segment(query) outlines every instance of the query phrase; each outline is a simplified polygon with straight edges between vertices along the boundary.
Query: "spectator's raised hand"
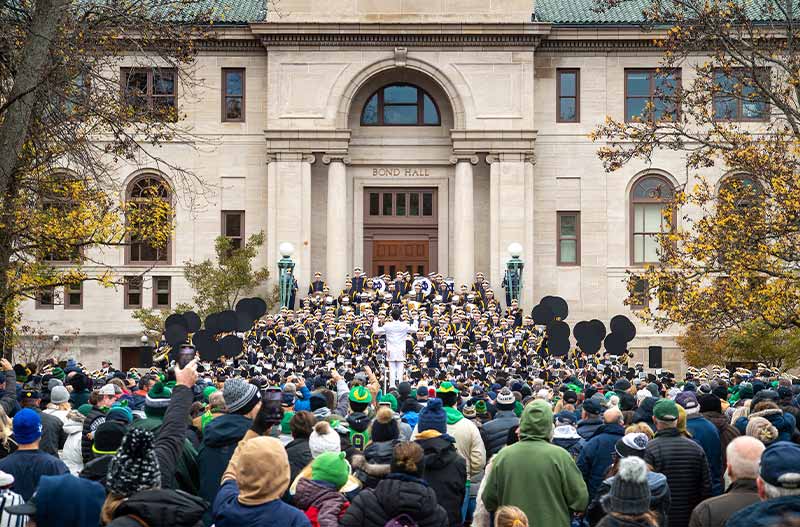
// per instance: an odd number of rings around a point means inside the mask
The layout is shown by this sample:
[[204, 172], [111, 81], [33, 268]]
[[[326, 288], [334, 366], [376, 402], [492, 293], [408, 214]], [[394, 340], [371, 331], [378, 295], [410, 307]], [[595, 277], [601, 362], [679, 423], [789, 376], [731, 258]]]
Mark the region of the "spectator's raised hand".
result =
[[175, 372], [176, 384], [184, 386], [191, 389], [196, 382], [198, 377], [197, 368], [198, 359], [195, 358], [184, 367], [182, 370], [176, 362], [175, 367]]

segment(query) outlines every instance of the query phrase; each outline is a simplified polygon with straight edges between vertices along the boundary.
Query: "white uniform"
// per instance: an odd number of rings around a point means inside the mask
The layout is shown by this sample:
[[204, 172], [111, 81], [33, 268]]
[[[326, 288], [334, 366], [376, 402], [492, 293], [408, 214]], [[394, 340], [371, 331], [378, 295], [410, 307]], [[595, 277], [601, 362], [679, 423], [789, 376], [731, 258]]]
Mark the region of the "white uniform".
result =
[[389, 364], [389, 385], [396, 387], [403, 379], [406, 348], [406, 338], [409, 333], [415, 333], [418, 329], [418, 321], [414, 319], [412, 324], [397, 320], [393, 320], [383, 326], [379, 326], [376, 318], [373, 327], [374, 334], [379, 335], [385, 334], [386, 338], [386, 345]]

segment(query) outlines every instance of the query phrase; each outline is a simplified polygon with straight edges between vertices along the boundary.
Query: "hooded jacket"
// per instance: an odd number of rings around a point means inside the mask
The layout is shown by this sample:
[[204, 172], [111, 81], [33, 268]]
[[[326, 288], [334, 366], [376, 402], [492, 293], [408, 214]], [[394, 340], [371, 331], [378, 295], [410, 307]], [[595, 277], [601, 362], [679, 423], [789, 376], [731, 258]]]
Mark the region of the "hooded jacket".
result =
[[454, 446], [452, 439], [432, 430], [427, 430], [417, 436], [416, 442], [423, 448], [425, 469], [424, 478], [435, 492], [439, 505], [443, 507], [447, 513], [449, 525], [453, 527], [461, 524], [461, 509], [466, 492], [466, 460], [459, 455]]
[[726, 527], [772, 527], [778, 525], [782, 525], [785, 517], [800, 516], [800, 496], [791, 496], [778, 498], [756, 503], [734, 514], [727, 522]]
[[721, 466], [725, 468], [727, 464], [726, 453], [727, 447], [732, 440], [741, 435], [739, 431], [729, 423], [727, 419], [722, 413], [714, 411], [702, 412], [702, 415], [716, 427], [719, 434], [722, 460]]
[[445, 407], [444, 409], [447, 416], [447, 434], [454, 438], [456, 450], [467, 460], [467, 475], [475, 482], [479, 482], [481, 475], [486, 463], [486, 452], [480, 432], [477, 426], [469, 420], [464, 418], [462, 414], [456, 409], [452, 407]]
[[746, 429], [750, 418], [755, 417], [763, 417], [769, 421], [779, 432], [777, 441], [791, 441], [796, 428], [796, 422], [794, 416], [789, 413], [785, 413], [781, 410], [772, 408], [752, 413], [747, 417], [740, 417], [734, 421], [734, 425], [742, 435], [746, 435]]
[[141, 527], [141, 525], [134, 517], [140, 518], [149, 527], [197, 527], [208, 504], [198, 497], [177, 490], [155, 489], [140, 492], [131, 496], [120, 504], [114, 513], [114, 520], [106, 527], [121, 527], [136, 526]]
[[[197, 459], [200, 476], [199, 495], [208, 502], [213, 503], [220, 486], [222, 476], [238, 444], [252, 425], [252, 421], [244, 416], [237, 414], [225, 414], [215, 419], [207, 425]], [[207, 515], [207, 524], [210, 525], [210, 517]]]
[[657, 472], [663, 473], [667, 478], [671, 495], [671, 501], [668, 517], [671, 526], [687, 526], [692, 509], [705, 499], [711, 497], [710, 472], [704, 451], [697, 443], [683, 436], [677, 428], [659, 430], [654, 439], [649, 442], [645, 451], [645, 461]]
[[67, 415], [67, 419], [64, 425], [64, 431], [67, 437], [62, 451], [61, 458], [67, 466], [72, 474], [77, 476], [84, 467], [81, 449], [82, 431], [84, 416], [75, 410], [71, 410]]
[[346, 418], [350, 430], [349, 439], [352, 446], [359, 450], [363, 450], [369, 442], [369, 430], [368, 430], [371, 420], [365, 413], [359, 412], [354, 412], [349, 415]]
[[312, 461], [312, 456], [310, 451], [308, 438], [298, 438], [293, 440], [285, 446], [289, 462], [290, 470], [290, 481], [294, 481], [300, 471]]
[[586, 442], [578, 433], [574, 427], [570, 425], [564, 425], [555, 427], [552, 443], [566, 450], [573, 458], [577, 460]]
[[484, 424], [482, 429], [485, 440], [486, 454], [489, 458], [498, 452], [507, 443], [508, 430], [519, 424], [519, 418], [514, 414], [513, 410], [498, 410], [493, 419]]
[[[647, 476], [647, 482], [651, 492], [650, 505], [650, 510], [657, 513], [660, 521], [659, 525], [668, 526], [668, 518], [667, 514], [670, 506], [670, 491], [666, 476], [660, 473], [648, 471]], [[610, 491], [615, 475], [604, 480], [598, 488], [595, 496], [589, 505], [585, 516], [591, 526], [597, 525], [606, 513], [602, 505], [602, 500]]]
[[721, 442], [718, 430], [709, 420], [705, 419], [702, 415], [696, 413], [687, 415], [687, 429], [692, 434], [692, 439], [700, 445], [704, 450], [711, 473], [712, 492], [715, 496], [723, 493], [723, 487], [722, 475], [724, 468], [722, 465]]
[[589, 418], [580, 420], [577, 424], [577, 432], [583, 439], [588, 441], [595, 433], [599, 427], [603, 426], [603, 419], [599, 416], [594, 416]]
[[240, 492], [236, 479], [228, 479], [222, 485], [216, 495], [212, 510], [215, 527], [242, 527], [247, 526], [270, 527], [311, 527], [310, 522], [303, 512], [279, 499], [274, 499], [261, 504], [251, 505], [242, 504], [239, 500]]
[[293, 502], [296, 507], [304, 511], [309, 520], [316, 523], [320, 527], [338, 527], [340, 517], [347, 508], [348, 503], [345, 497], [330, 484], [310, 480], [302, 477], [298, 483]]
[[390, 473], [390, 467], [393, 449], [397, 441], [374, 442], [369, 443], [365, 449], [363, 455], [353, 455], [352, 466], [356, 476], [367, 488], [375, 488], [381, 479]]
[[577, 465], [580, 470], [587, 485], [590, 499], [594, 497], [596, 490], [602, 482], [608, 469], [613, 464], [612, 455], [615, 451], [615, 443], [625, 435], [624, 427], [616, 423], [602, 425], [586, 443], [577, 460]]
[[751, 505], [760, 501], [755, 479], [736, 479], [723, 495], [710, 498], [702, 502], [693, 510], [690, 520], [689, 527], [724, 527], [727, 521], [737, 512]]
[[503, 449], [495, 456], [481, 497], [488, 511], [493, 512], [503, 505], [515, 505], [526, 513], [531, 527], [569, 527], [572, 512], [583, 511], [588, 503], [588, 495], [584, 481], [571, 456], [563, 449], [550, 443], [553, 429], [553, 412], [545, 401], [536, 400], [527, 405], [523, 411], [520, 422], [520, 441]]
[[437, 502], [435, 493], [424, 480], [403, 474], [392, 473], [379, 483], [375, 490], [365, 489], [357, 495], [340, 521], [340, 527], [384, 527], [388, 521], [403, 514], [407, 515], [421, 527], [446, 527], [448, 523], [447, 513]]

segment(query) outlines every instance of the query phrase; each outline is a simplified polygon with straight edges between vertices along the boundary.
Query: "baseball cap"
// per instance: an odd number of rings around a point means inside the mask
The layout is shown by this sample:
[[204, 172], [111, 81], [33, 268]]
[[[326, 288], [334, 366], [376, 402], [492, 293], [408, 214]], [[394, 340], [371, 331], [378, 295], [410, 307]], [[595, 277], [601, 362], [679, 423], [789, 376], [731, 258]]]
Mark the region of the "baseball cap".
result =
[[37, 412], [31, 409], [26, 408], [16, 413], [13, 419], [13, 434], [15, 441], [19, 444], [29, 444], [33, 443], [41, 437], [42, 431], [42, 427], [41, 420]]
[[115, 388], [113, 384], [107, 384], [103, 386], [96, 392], [100, 395], [105, 396], [115, 396], [116, 392]]
[[800, 489], [800, 446], [787, 441], [778, 441], [770, 446], [762, 453], [760, 465], [760, 476], [763, 481], [777, 487], [787, 489]]
[[428, 396], [428, 388], [425, 386], [419, 386], [417, 389], [416, 394], [418, 398], [427, 398]]
[[581, 408], [588, 413], [593, 415], [597, 415], [601, 414], [604, 410], [604, 408], [596, 398], [592, 397], [586, 400], [585, 400]]
[[699, 402], [695, 393], [691, 391], [682, 391], [675, 397], [675, 402], [687, 410], [691, 410], [699, 407]]
[[653, 413], [656, 418], [661, 421], [675, 421], [678, 419], [679, 413], [677, 406], [674, 401], [667, 399], [661, 399], [654, 405]]

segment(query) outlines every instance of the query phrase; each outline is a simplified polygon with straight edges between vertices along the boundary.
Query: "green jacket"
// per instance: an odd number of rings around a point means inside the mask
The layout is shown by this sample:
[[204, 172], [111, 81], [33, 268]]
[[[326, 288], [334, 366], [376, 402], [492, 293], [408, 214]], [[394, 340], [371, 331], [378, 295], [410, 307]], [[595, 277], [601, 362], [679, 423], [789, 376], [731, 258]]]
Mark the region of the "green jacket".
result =
[[553, 414], [548, 403], [538, 399], [525, 407], [520, 420], [520, 442], [502, 449], [493, 459], [482, 497], [487, 510], [493, 512], [503, 505], [515, 505], [526, 513], [531, 527], [570, 527], [571, 512], [585, 511], [588, 503], [588, 492], [580, 472], [570, 454], [564, 449], [550, 443], [553, 427]]

